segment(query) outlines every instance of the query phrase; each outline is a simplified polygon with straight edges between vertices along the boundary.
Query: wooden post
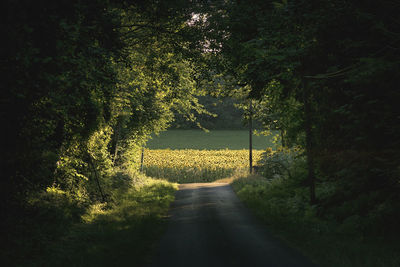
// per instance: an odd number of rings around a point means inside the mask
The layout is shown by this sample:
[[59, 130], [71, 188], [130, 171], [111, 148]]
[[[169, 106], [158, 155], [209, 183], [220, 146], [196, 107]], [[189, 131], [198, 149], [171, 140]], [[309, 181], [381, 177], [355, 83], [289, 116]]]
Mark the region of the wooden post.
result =
[[142, 147], [141, 156], [141, 160], [140, 171], [143, 172], [144, 160], [144, 147]]
[[249, 170], [250, 174], [251, 174], [253, 170], [252, 153], [252, 130], [253, 132], [252, 125], [252, 120], [253, 112], [252, 101], [250, 98], [249, 113]]

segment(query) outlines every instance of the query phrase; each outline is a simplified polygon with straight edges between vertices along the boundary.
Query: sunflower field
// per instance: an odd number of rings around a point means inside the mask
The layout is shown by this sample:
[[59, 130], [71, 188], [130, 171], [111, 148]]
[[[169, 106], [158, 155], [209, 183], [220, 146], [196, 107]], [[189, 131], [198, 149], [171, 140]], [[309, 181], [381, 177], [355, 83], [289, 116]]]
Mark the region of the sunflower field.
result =
[[[147, 176], [166, 179], [172, 182], [184, 183], [203, 182], [210, 182], [231, 176], [237, 170], [249, 168], [249, 154], [248, 150], [200, 150], [186, 149], [182, 150], [160, 149], [146, 149], [144, 152], [144, 163], [143, 170]], [[262, 150], [253, 150], [253, 162], [256, 163], [261, 157]]]

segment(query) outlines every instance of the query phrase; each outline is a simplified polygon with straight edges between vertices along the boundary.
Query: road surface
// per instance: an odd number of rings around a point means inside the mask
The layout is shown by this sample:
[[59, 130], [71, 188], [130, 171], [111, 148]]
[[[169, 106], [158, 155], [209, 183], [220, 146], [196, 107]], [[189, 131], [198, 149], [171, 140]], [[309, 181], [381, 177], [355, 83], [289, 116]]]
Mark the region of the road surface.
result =
[[261, 266], [265, 267], [302, 266], [315, 266], [296, 251], [285, 246], [278, 240], [270, 235], [263, 225], [259, 224], [238, 199], [228, 183], [199, 183], [197, 184], [185, 184], [180, 186], [180, 190], [176, 194], [176, 199], [171, 208], [169, 225], [157, 248], [152, 267], [214, 267], [235, 266], [254, 267]]

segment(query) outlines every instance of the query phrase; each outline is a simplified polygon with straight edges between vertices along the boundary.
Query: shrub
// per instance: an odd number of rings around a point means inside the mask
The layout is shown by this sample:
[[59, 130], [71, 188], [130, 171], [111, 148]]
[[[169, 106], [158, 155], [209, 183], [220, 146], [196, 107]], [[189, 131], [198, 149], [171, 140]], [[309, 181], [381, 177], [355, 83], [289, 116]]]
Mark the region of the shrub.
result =
[[304, 182], [306, 178], [307, 173], [305, 163], [306, 165], [305, 158], [303, 152], [300, 148], [287, 148], [281, 147], [274, 151], [269, 148], [265, 152], [261, 154], [261, 159], [257, 162], [259, 173], [263, 176], [270, 179], [279, 178], [288, 178], [296, 181], [300, 183]]

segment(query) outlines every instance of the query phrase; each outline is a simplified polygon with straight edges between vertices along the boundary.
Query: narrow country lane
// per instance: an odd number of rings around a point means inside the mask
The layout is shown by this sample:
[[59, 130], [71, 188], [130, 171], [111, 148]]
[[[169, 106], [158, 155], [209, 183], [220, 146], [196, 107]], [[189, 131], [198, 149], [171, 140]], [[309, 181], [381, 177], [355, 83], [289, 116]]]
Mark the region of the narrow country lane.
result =
[[200, 266], [204, 267], [245, 266], [253, 267], [260, 266], [266, 267], [295, 266], [315, 266], [299, 253], [287, 247], [268, 233], [264, 226], [258, 224], [234, 193], [229, 184], [221, 183], [182, 184], [170, 211], [170, 220], [168, 228], [159, 245], [152, 266], [157, 267], [178, 266], [193, 267]]

